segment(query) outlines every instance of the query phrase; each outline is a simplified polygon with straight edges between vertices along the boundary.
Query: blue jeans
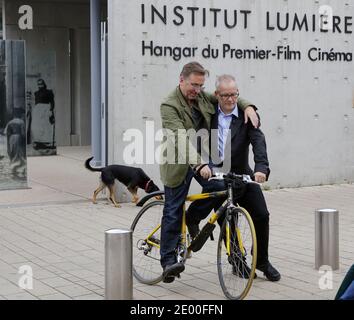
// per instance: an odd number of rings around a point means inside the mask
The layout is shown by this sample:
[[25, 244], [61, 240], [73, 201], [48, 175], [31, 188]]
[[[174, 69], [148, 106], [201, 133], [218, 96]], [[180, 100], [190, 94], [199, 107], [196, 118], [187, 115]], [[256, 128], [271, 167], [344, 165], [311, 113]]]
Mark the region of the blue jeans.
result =
[[[194, 177], [203, 188], [203, 192], [209, 192], [213, 191], [224, 190], [225, 188], [223, 181], [217, 181], [215, 180], [209, 181], [199, 176], [195, 176], [191, 168], [189, 170], [183, 183], [175, 188], [164, 186], [165, 196], [165, 202], [161, 224], [161, 247], [160, 245], [161, 263], [162, 267], [176, 263], [176, 255], [175, 250], [177, 246], [181, 232], [183, 209], [183, 205], [188, 194], [188, 193], [192, 178]], [[223, 200], [217, 199], [207, 199], [203, 201], [203, 212], [210, 212], [213, 207], [218, 207], [222, 204]]]

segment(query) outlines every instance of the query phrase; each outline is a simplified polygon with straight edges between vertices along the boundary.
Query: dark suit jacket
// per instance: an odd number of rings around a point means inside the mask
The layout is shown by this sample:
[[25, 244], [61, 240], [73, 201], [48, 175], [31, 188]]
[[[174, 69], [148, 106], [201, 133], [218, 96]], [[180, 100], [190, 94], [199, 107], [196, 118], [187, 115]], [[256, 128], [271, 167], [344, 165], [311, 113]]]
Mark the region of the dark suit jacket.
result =
[[[246, 125], [244, 122], [244, 112], [239, 109], [239, 116], [237, 117], [233, 116], [230, 126], [231, 132], [231, 171], [238, 174], [248, 174], [253, 176], [254, 172], [262, 172], [268, 177], [270, 173], [269, 164], [267, 154], [265, 137], [263, 133], [259, 128], [255, 129], [250, 121]], [[248, 159], [249, 157], [249, 145], [252, 145], [254, 156], [255, 167], [254, 171], [250, 168]], [[212, 118], [211, 129], [218, 129], [218, 110], [216, 106], [216, 111]], [[215, 159], [219, 158], [214, 154], [219, 152], [214, 147], [211, 153]], [[214, 143], [214, 146], [219, 145]]]

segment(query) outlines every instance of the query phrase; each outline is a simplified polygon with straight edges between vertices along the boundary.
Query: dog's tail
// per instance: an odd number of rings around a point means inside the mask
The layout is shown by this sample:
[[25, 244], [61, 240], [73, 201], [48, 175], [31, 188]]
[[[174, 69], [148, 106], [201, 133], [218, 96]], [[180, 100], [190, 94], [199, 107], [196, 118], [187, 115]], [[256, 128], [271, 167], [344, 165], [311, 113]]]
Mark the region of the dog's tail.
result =
[[102, 168], [94, 168], [90, 166], [90, 161], [94, 158], [92, 157], [88, 159], [85, 162], [85, 166], [88, 170], [97, 172], [101, 172], [102, 170]]

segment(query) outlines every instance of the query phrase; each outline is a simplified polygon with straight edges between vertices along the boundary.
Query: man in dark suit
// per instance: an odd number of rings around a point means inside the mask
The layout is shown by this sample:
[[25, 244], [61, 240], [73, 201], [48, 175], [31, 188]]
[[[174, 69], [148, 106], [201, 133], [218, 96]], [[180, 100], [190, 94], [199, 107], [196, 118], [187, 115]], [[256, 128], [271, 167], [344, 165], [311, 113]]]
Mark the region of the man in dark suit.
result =
[[[249, 123], [245, 124], [243, 112], [240, 111], [237, 105], [237, 100], [239, 93], [234, 77], [228, 75], [224, 75], [218, 78], [216, 85], [216, 96], [218, 100], [216, 111], [211, 123], [211, 129], [217, 130], [217, 150], [211, 150], [211, 154], [216, 151], [218, 155], [213, 154], [212, 159], [219, 157], [220, 160], [225, 162], [229, 157], [231, 172], [239, 174], [248, 174], [252, 176], [256, 182], [261, 183], [265, 182], [268, 178], [270, 171], [266, 148], [266, 143], [264, 135], [259, 128], [255, 128]], [[271, 281], [276, 281], [280, 280], [280, 274], [270, 263], [268, 257], [269, 229], [269, 214], [263, 193], [259, 185], [251, 183], [246, 185], [246, 192], [237, 202], [250, 212], [256, 229], [258, 254], [257, 259], [257, 269], [263, 272], [267, 279]], [[199, 200], [192, 203], [188, 209], [186, 218], [187, 226], [192, 237], [196, 236], [199, 230], [199, 222], [207, 216], [212, 208], [204, 200]], [[212, 183], [204, 185], [203, 192], [219, 191], [225, 189], [225, 184], [221, 180], [218, 185], [215, 180], [210, 182]], [[254, 172], [250, 167], [248, 162], [249, 152], [249, 145], [252, 145], [254, 156], [255, 168]], [[214, 209], [219, 208], [224, 199], [214, 201]], [[230, 148], [226, 148], [228, 143], [231, 149], [231, 159], [226, 152]], [[221, 226], [222, 222], [218, 221]]]

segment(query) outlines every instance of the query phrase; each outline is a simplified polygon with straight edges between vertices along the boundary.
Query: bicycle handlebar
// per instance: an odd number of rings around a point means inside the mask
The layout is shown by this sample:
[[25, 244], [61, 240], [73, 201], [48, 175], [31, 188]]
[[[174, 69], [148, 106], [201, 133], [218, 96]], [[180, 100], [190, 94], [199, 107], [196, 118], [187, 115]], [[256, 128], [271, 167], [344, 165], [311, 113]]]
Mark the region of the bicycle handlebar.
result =
[[229, 180], [238, 179], [242, 179], [243, 182], [248, 183], [252, 183], [260, 185], [260, 183], [256, 182], [251, 179], [250, 175], [242, 174], [236, 174], [231, 172], [227, 174], [226, 174], [219, 172], [214, 174], [213, 174], [211, 178], [208, 179], [211, 180]]

